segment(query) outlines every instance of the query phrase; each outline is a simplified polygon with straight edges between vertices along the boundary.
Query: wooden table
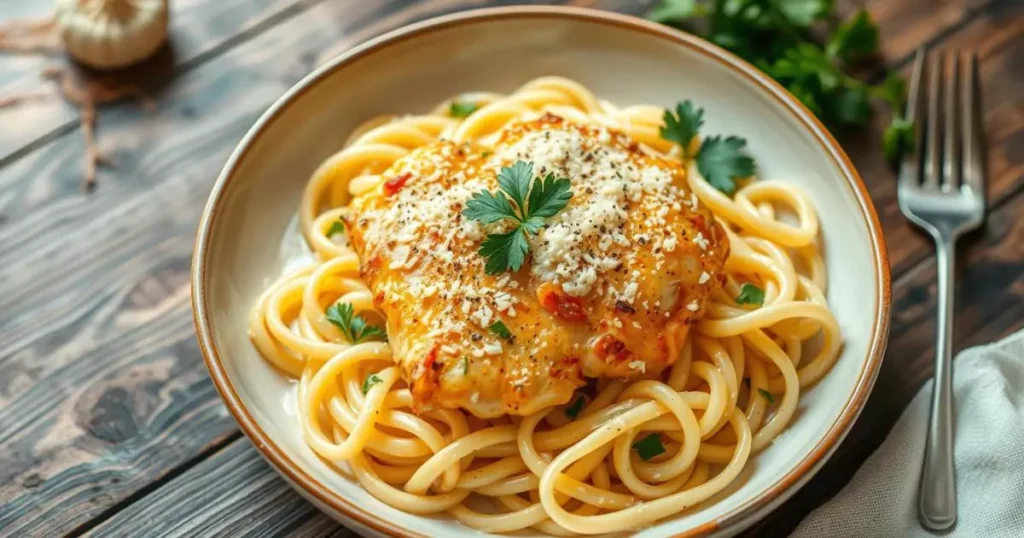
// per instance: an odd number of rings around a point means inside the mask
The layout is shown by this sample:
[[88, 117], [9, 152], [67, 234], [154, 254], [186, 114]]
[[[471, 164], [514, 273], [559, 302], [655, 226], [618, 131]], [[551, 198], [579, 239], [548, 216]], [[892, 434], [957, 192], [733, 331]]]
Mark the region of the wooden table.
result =
[[[105, 107], [100, 116], [99, 138], [116, 165], [101, 172], [98, 189], [87, 195], [79, 188], [84, 150], [74, 108], [55, 98], [0, 111], [0, 536], [63, 536], [352, 535], [300, 498], [260, 458], [225, 409], [208, 378], [194, 337], [189, 302], [189, 268], [196, 224], [213, 181], [234, 145], [268, 105], [333, 50], [343, 49], [389, 29], [435, 15], [502, 2], [484, 0], [380, 1], [340, 0], [173, 0], [173, 46], [138, 71], [156, 100], [156, 111], [146, 112], [132, 102]], [[886, 64], [907, 71], [914, 49], [921, 45], [975, 49], [980, 54], [988, 154], [990, 216], [984, 230], [962, 242], [955, 339], [957, 349], [994, 340], [1024, 326], [1024, 8], [1019, 0], [878, 0], [865, 2], [879, 22]], [[809, 512], [836, 493], [880, 442], [932, 369], [935, 261], [931, 243], [908, 225], [897, 210], [895, 180], [877, 151], [885, 118], [879, 116], [870, 128], [843, 141], [869, 187], [882, 221], [892, 259], [894, 310], [888, 355], [872, 396], [854, 429], [825, 468], [787, 503], [753, 529], [751, 536], [785, 536]], [[0, 56], [0, 95], [44, 86], [37, 74], [52, 58]], [[0, 20], [45, 14], [46, 1], [8, 0], [0, 4]], [[596, 1], [576, 3], [640, 14], [648, 9], [650, 1]], [[839, 2], [848, 13], [853, 3]]]

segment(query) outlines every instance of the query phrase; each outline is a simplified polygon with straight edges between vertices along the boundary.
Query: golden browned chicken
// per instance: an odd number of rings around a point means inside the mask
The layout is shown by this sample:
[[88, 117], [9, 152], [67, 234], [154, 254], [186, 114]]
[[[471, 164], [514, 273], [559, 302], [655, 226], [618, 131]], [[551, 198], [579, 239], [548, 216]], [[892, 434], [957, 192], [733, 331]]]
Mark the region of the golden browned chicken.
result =
[[[414, 151], [390, 167], [379, 186], [353, 199], [347, 219], [352, 242], [361, 260], [361, 270], [386, 321], [390, 345], [412, 391], [417, 409], [461, 407], [478, 416], [523, 415], [568, 401], [586, 377], [654, 377], [676, 360], [691, 323], [700, 317], [710, 292], [724, 281], [723, 265], [729, 249], [724, 231], [688, 188], [681, 164], [647, 154], [622, 134], [602, 128], [580, 126], [551, 115], [507, 127], [492, 148], [441, 142]], [[530, 237], [528, 258], [518, 272], [485, 273], [485, 259], [478, 251], [486, 235], [508, 231], [507, 221], [484, 225], [463, 215], [467, 201], [482, 190], [497, 192], [499, 170], [518, 161], [532, 162], [534, 174], [569, 178], [571, 197], [566, 207], [545, 221], [545, 227]]]

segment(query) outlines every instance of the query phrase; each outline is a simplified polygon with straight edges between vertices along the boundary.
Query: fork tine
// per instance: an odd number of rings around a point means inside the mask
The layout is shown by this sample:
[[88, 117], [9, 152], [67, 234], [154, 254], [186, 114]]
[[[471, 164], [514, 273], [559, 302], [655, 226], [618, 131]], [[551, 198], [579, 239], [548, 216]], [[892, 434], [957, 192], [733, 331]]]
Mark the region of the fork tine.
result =
[[929, 60], [927, 69], [929, 73], [927, 117], [927, 135], [925, 145], [923, 185], [925, 189], [938, 189], [940, 183], [941, 169], [941, 150], [940, 141], [942, 125], [942, 118], [940, 114], [940, 106], [942, 75], [942, 61], [944, 56], [941, 51], [933, 54]]
[[924, 48], [919, 48], [916, 53], [914, 66], [911, 78], [905, 114], [907, 120], [913, 123], [915, 131], [915, 151], [906, 151], [903, 155], [899, 173], [900, 188], [917, 188], [920, 182], [920, 167], [923, 144], [923, 131], [921, 127], [921, 121], [924, 116], [922, 93], [922, 87], [925, 56]]
[[961, 129], [962, 121], [958, 121], [958, 101], [959, 93], [956, 88], [959, 84], [960, 54], [955, 52], [949, 54], [948, 61], [950, 68], [943, 90], [945, 94], [943, 171], [943, 180], [940, 185], [943, 191], [948, 192], [959, 187], [961, 176]]
[[976, 53], [972, 52], [968, 58], [966, 68], [961, 76], [962, 82], [962, 122], [965, 133], [963, 149], [964, 168], [962, 185], [962, 189], [973, 191], [984, 199], [985, 194], [983, 180], [984, 175], [982, 151], [983, 145], [983, 138], [980, 99], [978, 88], [978, 63]]

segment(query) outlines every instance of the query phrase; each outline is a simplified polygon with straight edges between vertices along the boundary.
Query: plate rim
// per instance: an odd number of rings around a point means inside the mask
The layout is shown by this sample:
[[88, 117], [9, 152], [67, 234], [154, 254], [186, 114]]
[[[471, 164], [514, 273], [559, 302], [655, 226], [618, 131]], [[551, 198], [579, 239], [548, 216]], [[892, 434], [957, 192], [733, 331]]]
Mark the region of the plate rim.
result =
[[474, 9], [436, 17], [400, 27], [352, 47], [319, 67], [299, 81], [273, 103], [246, 133], [231, 154], [214, 184], [199, 222], [191, 270], [191, 300], [194, 324], [201, 353], [220, 397], [259, 453], [294, 487], [339, 514], [376, 531], [403, 537], [425, 537], [422, 533], [376, 516], [370, 511], [345, 498], [294, 463], [263, 429], [245, 407], [227, 373], [214, 340], [208, 310], [206, 287], [207, 259], [212, 228], [226, 191], [240, 163], [267, 127], [303, 94], [334, 71], [390, 45], [451, 27], [500, 19], [549, 18], [574, 20], [636, 31], [691, 50], [742, 76], [769, 95], [810, 133], [841, 172], [856, 198], [872, 244], [872, 260], [877, 286], [871, 339], [852, 394], [839, 415], [814, 447], [790, 472], [749, 500], [711, 521], [676, 534], [676, 538], [699, 536], [732, 527], [736, 530], [760, 511], [789, 497], [823, 465], [849, 431], [862, 410], [878, 375], [887, 343], [891, 316], [891, 285], [890, 264], [879, 218], [862, 179], [849, 158], [828, 130], [801, 102], [775, 81], [737, 56], [696, 36], [632, 16], [613, 12], [569, 6], [508, 6]]

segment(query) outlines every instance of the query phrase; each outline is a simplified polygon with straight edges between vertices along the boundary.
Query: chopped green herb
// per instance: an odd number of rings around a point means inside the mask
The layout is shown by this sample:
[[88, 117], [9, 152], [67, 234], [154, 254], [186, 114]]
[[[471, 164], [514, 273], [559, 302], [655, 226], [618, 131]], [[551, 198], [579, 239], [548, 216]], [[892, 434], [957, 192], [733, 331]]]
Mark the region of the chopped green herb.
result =
[[704, 122], [703, 117], [704, 110], [695, 106], [689, 99], [677, 104], [674, 115], [672, 111], [665, 109], [663, 117], [664, 124], [660, 129], [661, 138], [668, 141], [676, 142], [682, 149], [684, 158], [691, 158], [690, 151], [692, 141], [697, 135]]
[[511, 342], [512, 336], [506, 325], [501, 320], [497, 320], [489, 326], [490, 332], [494, 334], [500, 338]]
[[463, 215], [470, 219], [489, 224], [509, 219], [515, 222], [515, 227], [510, 232], [488, 234], [478, 251], [486, 260], [485, 271], [492, 276], [508, 270], [517, 271], [522, 267], [529, 249], [527, 234], [534, 235], [543, 228], [544, 220], [553, 216], [565, 207], [572, 196], [569, 180], [549, 174], [543, 178], [533, 178], [533, 163], [518, 161], [511, 166], [503, 167], [498, 176], [499, 192], [480, 191], [467, 202]]
[[464, 375], [468, 375], [469, 363], [468, 358], [469, 357], [463, 356], [461, 361], [462, 371]]
[[775, 403], [774, 397], [772, 393], [764, 389], [759, 388], [758, 393], [763, 397], [771, 404]]
[[480, 156], [483, 158], [486, 158], [493, 154], [492, 153], [491, 151], [483, 151]]
[[463, 118], [467, 117], [479, 108], [475, 103], [462, 101], [452, 101], [449, 108], [449, 115], [456, 118]]
[[736, 187], [736, 180], [752, 176], [755, 171], [754, 159], [742, 152], [747, 140], [733, 136], [723, 138], [719, 136], [711, 136], [704, 140], [697, 157], [697, 167], [703, 177], [716, 189], [728, 195], [734, 194]]
[[581, 393], [571, 405], [564, 410], [565, 416], [571, 420], [575, 420], [584, 407], [586, 402], [586, 399]]
[[840, 59], [847, 62], [861, 60], [877, 54], [879, 49], [879, 41], [878, 28], [867, 11], [862, 8], [846, 21], [838, 25], [835, 31], [828, 41], [825, 48], [826, 54], [832, 59]]
[[894, 116], [891, 122], [884, 131], [883, 138], [883, 147], [885, 156], [888, 161], [893, 162], [900, 158], [906, 152], [911, 151], [914, 145], [916, 137], [913, 123], [899, 116]]
[[664, 23], [688, 18], [702, 12], [705, 6], [697, 4], [696, 0], [662, 0], [648, 15], [649, 19], [655, 22]]
[[657, 456], [666, 452], [666, 450], [658, 434], [651, 434], [632, 445], [642, 460], [647, 461]]
[[338, 328], [349, 343], [356, 344], [372, 338], [378, 338], [387, 342], [387, 336], [385, 331], [379, 327], [368, 324], [361, 315], [354, 314], [354, 309], [351, 303], [335, 303], [326, 309], [326, 319]]
[[327, 231], [327, 237], [331, 237], [336, 234], [341, 233], [345, 233], [346, 229], [344, 222], [340, 220], [336, 220], [338, 221], [334, 221]]
[[376, 374], [370, 374], [364, 381], [362, 388], [362, 392], [364, 395], [367, 394], [371, 387], [384, 381]]
[[748, 304], [760, 306], [764, 304], [764, 291], [755, 285], [750, 283], [744, 283], [741, 288], [740, 294], [736, 298], [736, 304]]

